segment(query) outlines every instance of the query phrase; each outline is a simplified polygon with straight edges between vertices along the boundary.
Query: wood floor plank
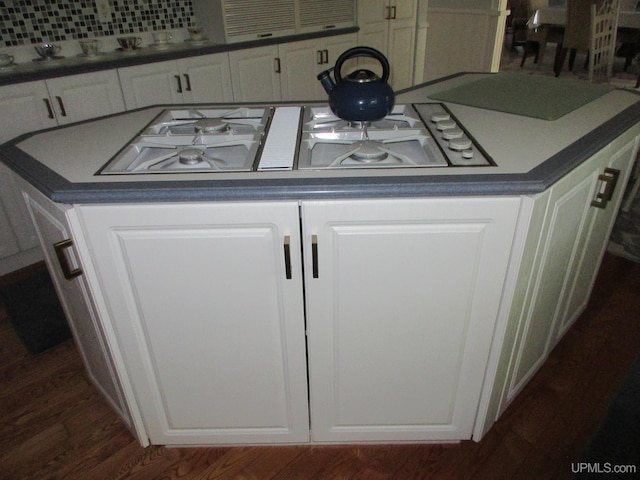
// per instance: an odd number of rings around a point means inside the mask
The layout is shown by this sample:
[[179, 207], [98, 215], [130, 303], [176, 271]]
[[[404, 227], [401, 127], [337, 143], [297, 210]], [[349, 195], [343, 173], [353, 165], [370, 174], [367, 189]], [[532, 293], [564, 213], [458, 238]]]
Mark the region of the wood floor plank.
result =
[[167, 448], [160, 446], [142, 448], [87, 379], [77, 349], [69, 342], [37, 356], [30, 355], [20, 343], [0, 306], [0, 479], [21, 480], [150, 480], [224, 480], [228, 479], [295, 480], [388, 480], [569, 479], [571, 462], [576, 461], [596, 430], [613, 395], [623, 380], [631, 363], [640, 353], [640, 265], [607, 254], [588, 308], [553, 351], [547, 361], [481, 442], [465, 441], [458, 444], [236, 447], [202, 448]]

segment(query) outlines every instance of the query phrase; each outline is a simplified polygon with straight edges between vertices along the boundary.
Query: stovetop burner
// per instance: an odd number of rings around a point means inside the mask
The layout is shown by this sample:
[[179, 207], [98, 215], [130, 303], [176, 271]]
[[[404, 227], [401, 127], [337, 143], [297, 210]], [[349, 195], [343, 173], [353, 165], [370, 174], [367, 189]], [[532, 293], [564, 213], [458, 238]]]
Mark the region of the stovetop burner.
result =
[[194, 127], [196, 131], [204, 133], [216, 133], [223, 132], [229, 130], [229, 123], [225, 119], [217, 118], [205, 118], [207, 119], [198, 120], [194, 123]]
[[202, 173], [272, 171], [278, 170], [367, 169], [413, 167], [489, 166], [494, 164], [447, 108], [441, 103], [418, 104], [396, 105], [390, 114], [379, 120], [363, 122], [349, 122], [336, 117], [328, 106], [308, 106], [250, 107], [228, 108], [205, 106], [180, 107], [164, 110], [97, 173], [101, 175], [166, 173]]
[[224, 172], [229, 171], [252, 171], [273, 109], [269, 108], [237, 108], [229, 109], [201, 107], [185, 109], [165, 109], [151, 124], [144, 128], [132, 142], [121, 150], [99, 174], [116, 174]]
[[441, 103], [412, 105], [396, 105], [390, 114], [380, 120], [368, 122], [347, 122], [335, 116], [328, 107], [305, 107], [297, 169], [386, 168], [411, 167], [484, 166], [492, 164]]

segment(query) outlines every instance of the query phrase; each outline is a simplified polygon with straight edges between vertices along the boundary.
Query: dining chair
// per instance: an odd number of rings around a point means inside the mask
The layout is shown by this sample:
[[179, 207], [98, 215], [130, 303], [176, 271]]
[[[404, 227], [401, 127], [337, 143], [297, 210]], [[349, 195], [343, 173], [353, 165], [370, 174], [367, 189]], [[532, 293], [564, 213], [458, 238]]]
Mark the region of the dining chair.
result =
[[569, 55], [568, 69], [572, 71], [577, 52], [582, 51], [588, 55], [584, 66], [589, 69], [589, 78], [592, 82], [597, 79], [602, 80], [610, 77], [615, 49], [617, 23], [620, 4], [620, 0], [567, 0], [567, 9], [565, 30], [563, 42], [556, 58], [554, 69], [556, 76], [560, 76], [568, 51]]
[[541, 53], [546, 47], [547, 43], [553, 43], [557, 44], [562, 42], [564, 28], [560, 26], [548, 25], [543, 25], [534, 29], [529, 28], [526, 23], [537, 10], [549, 6], [549, 0], [527, 0], [527, 20], [524, 27], [526, 34], [523, 54], [520, 66], [522, 67], [531, 53], [534, 53], [534, 63], [538, 63], [541, 58]]
[[600, 5], [591, 5], [591, 23], [590, 42], [589, 65], [589, 80], [593, 82], [596, 81], [607, 81], [611, 77], [616, 44], [619, 11], [620, 7], [620, 0], [606, 0]]

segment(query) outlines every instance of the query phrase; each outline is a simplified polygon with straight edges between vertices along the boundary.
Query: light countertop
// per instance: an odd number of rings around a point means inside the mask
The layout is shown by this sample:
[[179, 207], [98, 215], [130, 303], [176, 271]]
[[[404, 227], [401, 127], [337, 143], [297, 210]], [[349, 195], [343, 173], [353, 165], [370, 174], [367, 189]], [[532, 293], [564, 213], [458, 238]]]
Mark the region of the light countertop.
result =
[[[466, 195], [516, 195], [540, 192], [640, 121], [640, 98], [634, 91], [614, 89], [595, 100], [553, 121], [451, 103], [445, 104], [498, 165], [490, 167], [447, 167], [423, 168], [256, 172], [232, 173], [158, 174], [122, 176], [95, 176], [96, 172], [162, 110], [164, 106], [152, 107], [35, 133], [0, 147], [0, 158], [27, 180], [54, 200], [63, 203], [171, 201], [286, 199]], [[397, 93], [396, 104], [429, 102], [431, 95], [486, 77], [486, 74], [464, 74], [434, 82]]]

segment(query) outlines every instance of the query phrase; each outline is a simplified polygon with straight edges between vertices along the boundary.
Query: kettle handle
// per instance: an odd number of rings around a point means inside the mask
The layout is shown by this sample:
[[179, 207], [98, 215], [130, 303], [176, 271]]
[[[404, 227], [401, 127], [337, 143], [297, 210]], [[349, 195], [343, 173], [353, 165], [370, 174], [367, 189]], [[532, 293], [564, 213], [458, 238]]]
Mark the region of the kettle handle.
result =
[[357, 57], [371, 57], [376, 59], [381, 63], [383, 70], [381, 80], [383, 83], [388, 81], [390, 70], [389, 63], [386, 57], [380, 52], [374, 48], [363, 46], [357, 46], [359, 47], [354, 47], [342, 53], [337, 60], [334, 69], [334, 75], [337, 83], [342, 82], [341, 67], [346, 60]]

